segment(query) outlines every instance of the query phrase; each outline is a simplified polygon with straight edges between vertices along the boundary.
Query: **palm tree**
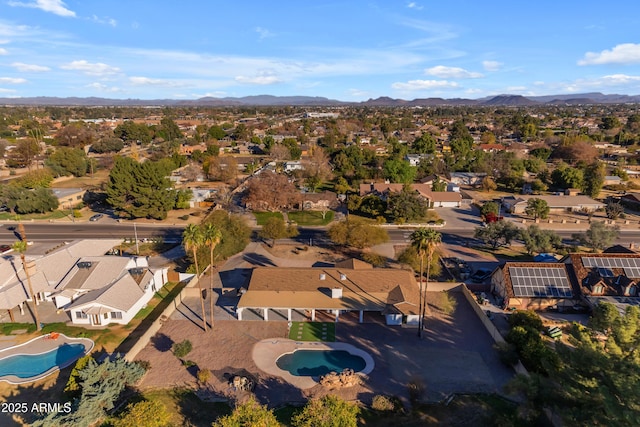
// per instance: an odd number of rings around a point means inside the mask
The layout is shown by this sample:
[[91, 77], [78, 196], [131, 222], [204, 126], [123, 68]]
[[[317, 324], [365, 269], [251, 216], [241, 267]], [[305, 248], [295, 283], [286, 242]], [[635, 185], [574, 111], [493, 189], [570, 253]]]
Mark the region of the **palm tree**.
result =
[[33, 290], [29, 269], [27, 267], [25, 255], [26, 251], [28, 247], [26, 240], [16, 241], [12, 246], [12, 249], [20, 254], [21, 259], [23, 268], [26, 276], [30, 295], [33, 302], [33, 310], [37, 331], [41, 330], [41, 327], [39, 315], [37, 307], [37, 301], [36, 296]]
[[[423, 228], [418, 229], [412, 233], [410, 237], [411, 243], [416, 249], [420, 258], [420, 289], [419, 318], [419, 329], [418, 334], [422, 338], [423, 321], [426, 309], [426, 293], [428, 284], [431, 262], [435, 249], [441, 242], [441, 233], [438, 232], [431, 228]], [[426, 282], [423, 282], [424, 264], [425, 254], [428, 258]]]
[[210, 300], [211, 322], [211, 327], [213, 331], [214, 319], [213, 293], [214, 281], [213, 271], [214, 267], [214, 251], [216, 247], [222, 240], [222, 235], [219, 229], [215, 225], [211, 224], [207, 224], [204, 226], [203, 235], [204, 243], [209, 247], [210, 251]]
[[199, 293], [201, 302], [202, 316], [204, 332], [207, 328], [204, 299], [202, 293], [202, 289], [199, 278], [199, 270], [197, 254], [198, 249], [204, 245], [204, 238], [201, 228], [194, 224], [188, 224], [183, 233], [182, 240], [183, 245], [186, 251], [192, 251], [192, 254], [194, 261], [196, 273], [196, 278], [198, 282]]

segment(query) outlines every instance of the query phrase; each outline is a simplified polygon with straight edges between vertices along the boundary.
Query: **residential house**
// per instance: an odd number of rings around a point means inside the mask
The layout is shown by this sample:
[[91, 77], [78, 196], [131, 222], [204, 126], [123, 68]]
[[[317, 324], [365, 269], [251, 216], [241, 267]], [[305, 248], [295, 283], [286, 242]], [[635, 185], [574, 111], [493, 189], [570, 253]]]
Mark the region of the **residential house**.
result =
[[258, 267], [253, 269], [247, 290], [241, 297], [236, 310], [239, 321], [257, 317], [263, 320], [292, 320], [293, 316], [314, 321], [319, 317], [328, 317], [338, 323], [342, 317], [352, 318], [358, 322], [377, 321], [383, 315], [387, 325], [417, 325], [419, 313], [419, 291], [412, 271], [399, 269], [375, 268], [371, 265], [358, 260], [347, 260], [337, 263], [332, 267], [302, 268]]
[[507, 262], [494, 270], [491, 276], [491, 292], [501, 299], [503, 307], [508, 308], [542, 310], [549, 306], [562, 307], [572, 307], [580, 298], [579, 292], [575, 290], [570, 280], [566, 265], [562, 263], [554, 263], [536, 262], [532, 263], [520, 262]]
[[486, 176], [486, 173], [459, 172], [452, 172], [450, 175], [450, 182], [455, 184], [469, 186], [477, 186], [481, 185], [483, 180]]
[[58, 199], [59, 205], [58, 210], [69, 210], [73, 209], [78, 205], [83, 203], [83, 198], [87, 190], [80, 188], [52, 188], [52, 191], [55, 197]]
[[[151, 298], [155, 289], [161, 288], [166, 281], [167, 268], [152, 269], [148, 267], [146, 258], [138, 257], [121, 257], [108, 255], [122, 240], [99, 240], [79, 240], [53, 248], [43, 255], [26, 255], [29, 276], [38, 304], [53, 302], [57, 308], [67, 311], [75, 324], [98, 325], [103, 326], [109, 323], [119, 323], [126, 324]], [[0, 260], [0, 309], [7, 310], [11, 319], [16, 308], [24, 315], [26, 301], [32, 301], [23, 267], [18, 255], [4, 256]]]
[[570, 211], [574, 212], [583, 211], [594, 211], [605, 207], [605, 204], [583, 195], [570, 196], [560, 195], [522, 195], [518, 196], [510, 196], [502, 198], [502, 206], [508, 211], [515, 214], [524, 214], [529, 199], [534, 198], [541, 199], [547, 202], [551, 212], [565, 212]]
[[304, 169], [301, 161], [288, 161], [284, 163], [284, 172], [291, 172], [297, 170], [302, 170]]
[[[462, 203], [462, 195], [458, 192], [435, 192], [431, 190], [431, 185], [418, 183], [411, 184], [411, 189], [415, 191], [428, 202], [430, 207], [460, 207]], [[359, 191], [360, 196], [364, 196], [369, 194], [373, 194], [385, 199], [389, 193], [402, 191], [404, 184], [372, 183], [369, 184], [360, 184]]]
[[338, 204], [337, 194], [333, 192], [329, 191], [324, 191], [320, 193], [308, 193], [310, 192], [301, 193], [301, 197], [302, 209], [307, 210], [328, 210], [336, 208]]
[[640, 306], [640, 254], [636, 253], [614, 253], [608, 252], [596, 254], [588, 254], [580, 253], [567, 255], [563, 260], [569, 269], [584, 300], [592, 307], [602, 302], [609, 302], [613, 304], [622, 312], [630, 305]]

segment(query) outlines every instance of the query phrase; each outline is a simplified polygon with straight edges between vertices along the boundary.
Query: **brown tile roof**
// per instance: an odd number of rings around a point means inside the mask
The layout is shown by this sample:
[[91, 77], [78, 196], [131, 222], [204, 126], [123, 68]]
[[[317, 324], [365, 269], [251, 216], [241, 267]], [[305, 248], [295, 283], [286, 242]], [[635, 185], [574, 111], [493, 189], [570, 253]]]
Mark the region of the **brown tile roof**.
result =
[[[373, 268], [368, 269], [358, 268], [354, 269], [338, 267], [334, 268], [286, 268], [258, 267], [253, 270], [247, 291], [241, 298], [238, 304], [238, 308], [287, 308], [383, 311], [387, 306], [394, 306], [405, 314], [418, 314], [419, 291], [412, 272], [408, 270]], [[331, 298], [331, 288], [342, 288], [342, 298]], [[353, 263], [357, 267], [362, 267], [359, 263]]]
[[640, 254], [636, 253], [608, 253], [586, 254], [576, 253], [578, 254], [569, 254], [566, 259], [570, 260], [570, 268], [580, 292], [584, 295], [591, 295], [593, 287], [598, 283], [602, 283], [605, 289], [605, 295], [623, 295], [623, 291], [621, 283], [616, 279], [621, 276], [626, 277], [626, 274], [623, 268], [611, 268], [613, 277], [601, 277], [597, 267], [585, 267], [583, 263], [583, 259], [592, 257], [603, 258], [621, 258], [640, 259]]

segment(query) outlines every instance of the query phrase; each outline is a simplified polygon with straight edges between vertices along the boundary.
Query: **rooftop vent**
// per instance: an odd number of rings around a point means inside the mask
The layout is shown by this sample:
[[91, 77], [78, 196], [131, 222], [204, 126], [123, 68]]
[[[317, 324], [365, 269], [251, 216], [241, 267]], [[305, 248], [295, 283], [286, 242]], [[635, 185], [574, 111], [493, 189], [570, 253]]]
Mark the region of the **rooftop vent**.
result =
[[87, 261], [83, 261], [77, 263], [78, 268], [83, 269], [87, 269], [91, 268], [92, 264], [91, 262]]
[[336, 299], [341, 299], [343, 295], [343, 289], [341, 288], [332, 288], [331, 291], [331, 298]]
[[345, 281], [347, 278], [346, 274], [342, 273], [340, 275], [340, 279], [341, 281]]
[[320, 280], [325, 280], [326, 278], [326, 274], [324, 273], [320, 273], [320, 277], [319, 275]]

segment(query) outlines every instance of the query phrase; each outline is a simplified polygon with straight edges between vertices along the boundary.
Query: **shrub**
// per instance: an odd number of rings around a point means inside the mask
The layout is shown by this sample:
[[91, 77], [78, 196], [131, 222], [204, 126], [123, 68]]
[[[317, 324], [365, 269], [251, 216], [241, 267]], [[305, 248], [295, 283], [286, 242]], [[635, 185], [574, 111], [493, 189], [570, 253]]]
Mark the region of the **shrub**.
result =
[[505, 365], [510, 366], [514, 366], [518, 363], [519, 359], [518, 353], [514, 345], [510, 344], [506, 342], [502, 342], [494, 345], [494, 347], [498, 353], [500, 359]]
[[538, 314], [530, 310], [518, 310], [512, 314], [509, 318], [509, 323], [511, 328], [519, 326], [532, 329], [536, 331], [543, 331], [543, 324]]
[[151, 364], [149, 361], [145, 360], [138, 360], [134, 362], [144, 369], [145, 371], [149, 371], [151, 368]]
[[189, 219], [189, 215], [187, 214], [188, 215], [184, 215], [177, 217], [182, 220], [187, 220]]
[[372, 403], [372, 409], [383, 412], [388, 411], [392, 411], [395, 409], [395, 405], [391, 398], [384, 395], [374, 395]]
[[374, 253], [367, 253], [363, 254], [363, 260], [377, 267], [381, 267], [385, 265], [386, 263], [386, 259], [384, 256]]
[[184, 366], [187, 368], [195, 366], [197, 366], [197, 363], [191, 360], [185, 360], [181, 363], [183, 363], [183, 367]]
[[175, 356], [180, 359], [184, 357], [191, 352], [193, 348], [191, 343], [190, 341], [185, 339], [181, 342], [177, 343], [174, 343], [172, 347], [172, 351]]
[[211, 371], [208, 369], [200, 369], [197, 374], [197, 378], [200, 383], [204, 384], [208, 382], [211, 376]]

